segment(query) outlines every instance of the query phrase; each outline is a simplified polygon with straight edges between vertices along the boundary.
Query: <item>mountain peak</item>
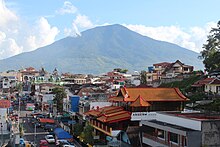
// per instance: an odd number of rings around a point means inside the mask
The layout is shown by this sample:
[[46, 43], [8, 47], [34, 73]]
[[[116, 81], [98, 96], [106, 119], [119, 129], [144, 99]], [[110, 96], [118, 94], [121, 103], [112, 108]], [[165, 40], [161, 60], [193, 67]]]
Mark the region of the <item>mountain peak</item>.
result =
[[50, 45], [43, 47], [31, 52], [27, 53], [23, 53], [13, 57], [6, 59], [0, 61], [0, 69], [3, 70], [14, 69], [18, 69], [21, 67], [27, 67], [32, 66], [36, 68], [45, 67], [46, 70], [51, 71], [56, 67], [62, 72], [85, 73], [91, 73], [95, 74], [110, 71], [115, 68], [125, 68], [131, 71], [136, 70], [146, 70], [148, 66], [150, 66], [155, 63], [162, 62], [173, 62], [179, 59], [186, 64], [194, 63], [196, 69], [200, 69], [202, 66], [202, 62], [197, 58], [199, 54], [194, 52], [170, 43], [166, 42], [158, 41], [141, 35], [137, 33], [132, 31], [125, 27], [119, 24], [114, 24], [112, 25], [104, 26], [100, 26], [95, 28], [84, 31], [80, 37], [68, 37], [60, 40]]

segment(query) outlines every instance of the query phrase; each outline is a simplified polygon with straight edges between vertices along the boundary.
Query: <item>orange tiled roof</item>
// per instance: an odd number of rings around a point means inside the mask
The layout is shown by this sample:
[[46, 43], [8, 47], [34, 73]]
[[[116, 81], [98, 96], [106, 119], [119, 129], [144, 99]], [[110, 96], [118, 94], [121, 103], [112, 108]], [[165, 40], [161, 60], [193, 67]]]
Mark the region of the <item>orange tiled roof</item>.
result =
[[112, 123], [121, 121], [126, 120], [130, 120], [131, 116], [131, 113], [127, 111], [119, 111], [114, 113], [103, 115], [100, 117], [96, 119], [102, 122], [108, 123]]
[[147, 107], [151, 105], [146, 101], [139, 95], [135, 101], [133, 102], [132, 103], [130, 106], [135, 107]]
[[135, 101], [138, 96], [141, 95], [144, 101], [150, 102], [153, 101], [185, 101], [189, 100], [182, 94], [178, 88], [127, 88], [123, 87], [122, 89], [121, 87], [121, 91], [124, 98], [124, 101], [129, 102], [129, 101], [131, 102]]
[[96, 110], [90, 110], [84, 113], [85, 115], [89, 115], [94, 116], [96, 117], [100, 115], [100, 111], [99, 111], [95, 109]]
[[98, 108], [100, 109], [88, 110], [90, 111], [83, 113], [86, 115], [97, 116], [95, 117], [100, 116], [103, 114], [108, 114], [124, 110], [124, 108], [123, 107], [115, 106], [105, 106], [107, 107]]

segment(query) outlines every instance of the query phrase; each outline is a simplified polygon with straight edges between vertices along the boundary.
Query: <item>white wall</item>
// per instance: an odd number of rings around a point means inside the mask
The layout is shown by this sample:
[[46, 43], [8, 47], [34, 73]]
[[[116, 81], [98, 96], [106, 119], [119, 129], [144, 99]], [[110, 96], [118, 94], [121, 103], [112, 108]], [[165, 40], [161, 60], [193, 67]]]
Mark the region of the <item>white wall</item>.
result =
[[91, 102], [90, 105], [90, 111], [92, 108], [96, 109], [98, 105], [99, 109], [100, 108], [107, 106], [111, 106], [113, 104], [109, 102]]
[[0, 108], [0, 116], [1, 114], [0, 122], [3, 123], [3, 131], [7, 130], [7, 125], [6, 121], [7, 117], [7, 108]]
[[47, 102], [49, 100], [53, 100], [53, 96], [55, 95], [51, 94], [43, 94], [43, 102]]
[[194, 119], [180, 117], [167, 114], [157, 113], [156, 120], [168, 123], [175, 125], [181, 126], [187, 128], [201, 131], [201, 121], [197, 120], [192, 120]]

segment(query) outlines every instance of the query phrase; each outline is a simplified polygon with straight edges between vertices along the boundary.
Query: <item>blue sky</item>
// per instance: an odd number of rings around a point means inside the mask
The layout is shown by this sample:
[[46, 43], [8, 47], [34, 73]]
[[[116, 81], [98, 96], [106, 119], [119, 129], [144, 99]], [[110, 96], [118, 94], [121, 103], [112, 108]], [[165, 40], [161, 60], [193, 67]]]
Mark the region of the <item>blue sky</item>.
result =
[[0, 0], [0, 59], [6, 58], [23, 52], [31, 51], [35, 49], [52, 43], [55, 41], [68, 36], [73, 36], [77, 33], [78, 35], [82, 31], [101, 25], [116, 24], [121, 24], [143, 35], [151, 37], [158, 40], [168, 41], [197, 52], [200, 52], [208, 34], [211, 28], [216, 26], [216, 24], [219, 20], [220, 9], [218, 7], [220, 4], [219, 0], [169, 0], [140, 0], [136, 1], [130, 0], [52, 0]]

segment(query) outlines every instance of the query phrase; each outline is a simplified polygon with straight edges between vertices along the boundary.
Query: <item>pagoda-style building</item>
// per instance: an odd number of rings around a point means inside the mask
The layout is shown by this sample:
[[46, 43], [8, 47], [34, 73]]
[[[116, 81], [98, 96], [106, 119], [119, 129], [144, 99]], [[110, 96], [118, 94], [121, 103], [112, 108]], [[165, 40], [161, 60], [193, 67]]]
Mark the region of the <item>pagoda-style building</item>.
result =
[[[95, 135], [100, 137], [101, 140], [106, 141], [106, 136], [108, 139], [108, 136], [113, 137], [115, 131], [120, 130], [125, 132], [128, 130], [132, 130], [132, 128], [139, 126], [139, 122], [142, 120], [146, 120], [153, 119], [156, 111], [182, 111], [184, 107], [184, 103], [189, 100], [180, 92], [179, 88], [128, 88], [122, 87], [117, 94], [117, 96], [108, 99], [112, 102], [112, 106], [102, 107], [104, 108], [93, 109], [85, 113], [90, 123], [95, 129]], [[121, 138], [126, 138], [127, 134]], [[131, 143], [129, 139], [127, 142]], [[126, 140], [121, 141], [126, 142]]]
[[184, 102], [188, 101], [188, 98], [187, 98], [182, 94], [178, 88], [128, 88], [122, 87], [124, 88], [121, 88], [116, 97], [113, 97], [109, 98], [109, 101], [113, 102], [113, 105], [124, 106], [128, 111], [135, 112], [139, 112], [166, 111], [181, 111], [183, 110]]

